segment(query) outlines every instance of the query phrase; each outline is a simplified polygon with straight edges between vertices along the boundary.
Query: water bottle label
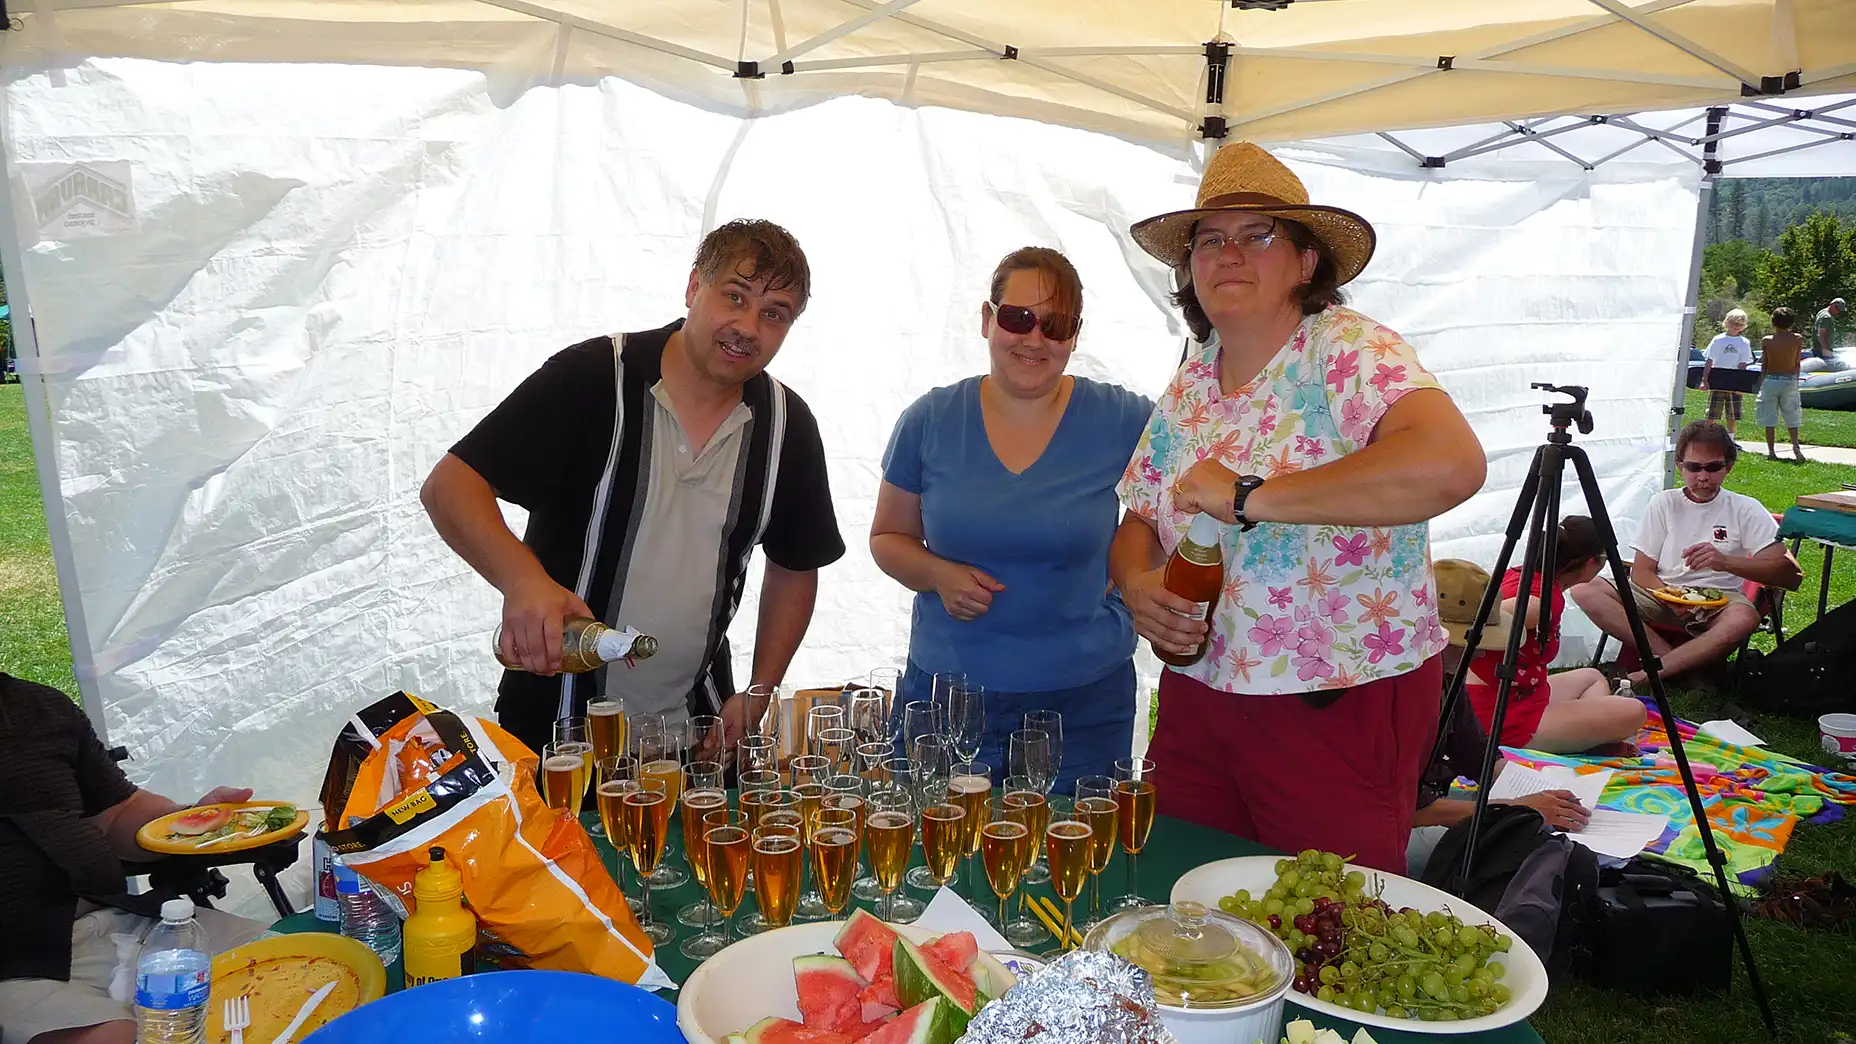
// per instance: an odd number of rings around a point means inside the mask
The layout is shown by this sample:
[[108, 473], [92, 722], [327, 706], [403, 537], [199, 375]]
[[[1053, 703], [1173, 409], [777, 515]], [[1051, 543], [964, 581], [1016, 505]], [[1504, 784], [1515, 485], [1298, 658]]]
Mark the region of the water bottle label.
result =
[[206, 1004], [210, 989], [210, 967], [199, 971], [176, 974], [157, 974], [143, 973], [138, 975], [135, 1002], [141, 1008], [153, 1010], [179, 1010]]

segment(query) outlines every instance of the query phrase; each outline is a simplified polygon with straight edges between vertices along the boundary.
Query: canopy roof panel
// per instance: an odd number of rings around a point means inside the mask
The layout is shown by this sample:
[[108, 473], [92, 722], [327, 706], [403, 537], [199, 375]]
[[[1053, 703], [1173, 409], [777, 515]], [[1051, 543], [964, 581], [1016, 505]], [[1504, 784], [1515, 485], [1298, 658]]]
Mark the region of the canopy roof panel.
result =
[[620, 76], [733, 115], [786, 110], [847, 93], [1031, 118], [1172, 146], [1222, 134], [1273, 141], [1585, 112], [1644, 111], [1723, 103], [1751, 94], [1829, 93], [1856, 88], [1856, 0], [1234, 0], [510, 0], [191, 0], [179, 3], [137, 3], [126, 0], [34, 0], [0, 44], [0, 62], [27, 71], [100, 55], [195, 61], [400, 64], [490, 69], [512, 86]]

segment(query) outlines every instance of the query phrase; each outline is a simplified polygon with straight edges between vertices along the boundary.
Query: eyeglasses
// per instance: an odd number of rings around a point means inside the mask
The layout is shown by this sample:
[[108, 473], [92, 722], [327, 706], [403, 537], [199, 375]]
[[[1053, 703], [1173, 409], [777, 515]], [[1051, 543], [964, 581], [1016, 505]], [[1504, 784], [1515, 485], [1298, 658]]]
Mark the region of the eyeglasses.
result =
[[1692, 474], [1704, 472], [1711, 474], [1723, 471], [1727, 466], [1725, 462], [1717, 461], [1703, 463], [1683, 461], [1679, 466], [1686, 472]]
[[1046, 339], [1058, 342], [1066, 342], [1075, 338], [1080, 331], [1081, 321], [1080, 317], [1050, 313], [1040, 318], [1032, 309], [1020, 306], [988, 302], [999, 326], [1008, 332], [1021, 336], [1029, 334], [1035, 329], [1041, 328]]
[[1243, 256], [1252, 257], [1268, 249], [1282, 232], [1277, 219], [1271, 219], [1269, 226], [1261, 226], [1229, 234], [1215, 230], [1201, 231], [1192, 237], [1190, 248], [1193, 255], [1216, 256], [1222, 254], [1227, 245], [1234, 245]]

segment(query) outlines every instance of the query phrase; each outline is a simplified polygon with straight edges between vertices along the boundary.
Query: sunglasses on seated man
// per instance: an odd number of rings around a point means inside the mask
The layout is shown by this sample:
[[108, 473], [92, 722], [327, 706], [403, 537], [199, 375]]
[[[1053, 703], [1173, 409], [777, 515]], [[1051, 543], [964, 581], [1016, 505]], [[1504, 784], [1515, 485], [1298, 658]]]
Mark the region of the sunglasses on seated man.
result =
[[1701, 462], [1683, 461], [1679, 466], [1688, 473], [1696, 473], [1705, 472], [1711, 474], [1720, 472], [1728, 466], [1722, 461]]
[[1079, 317], [1057, 314], [1045, 315], [1040, 319], [1032, 309], [1009, 304], [989, 303], [994, 312], [996, 321], [1001, 328], [1015, 335], [1026, 335], [1041, 327], [1046, 339], [1058, 342], [1067, 342], [1076, 337], [1080, 330], [1081, 321]]

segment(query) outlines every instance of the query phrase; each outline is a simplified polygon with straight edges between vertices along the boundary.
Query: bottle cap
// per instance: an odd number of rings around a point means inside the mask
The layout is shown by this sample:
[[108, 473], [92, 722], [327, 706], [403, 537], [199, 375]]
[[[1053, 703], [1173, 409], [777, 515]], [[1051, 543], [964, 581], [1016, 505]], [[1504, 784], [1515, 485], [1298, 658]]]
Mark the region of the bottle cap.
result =
[[443, 847], [433, 846], [428, 853], [431, 861], [428, 866], [415, 874], [413, 885], [414, 899], [421, 903], [454, 899], [462, 895], [462, 874], [447, 863]]
[[1207, 513], [1199, 513], [1192, 519], [1185, 539], [1200, 546], [1212, 547], [1218, 545], [1220, 524], [1217, 519]]
[[192, 901], [185, 897], [181, 897], [163, 901], [160, 911], [163, 920], [173, 922], [184, 921], [191, 918], [195, 912], [195, 907]]

